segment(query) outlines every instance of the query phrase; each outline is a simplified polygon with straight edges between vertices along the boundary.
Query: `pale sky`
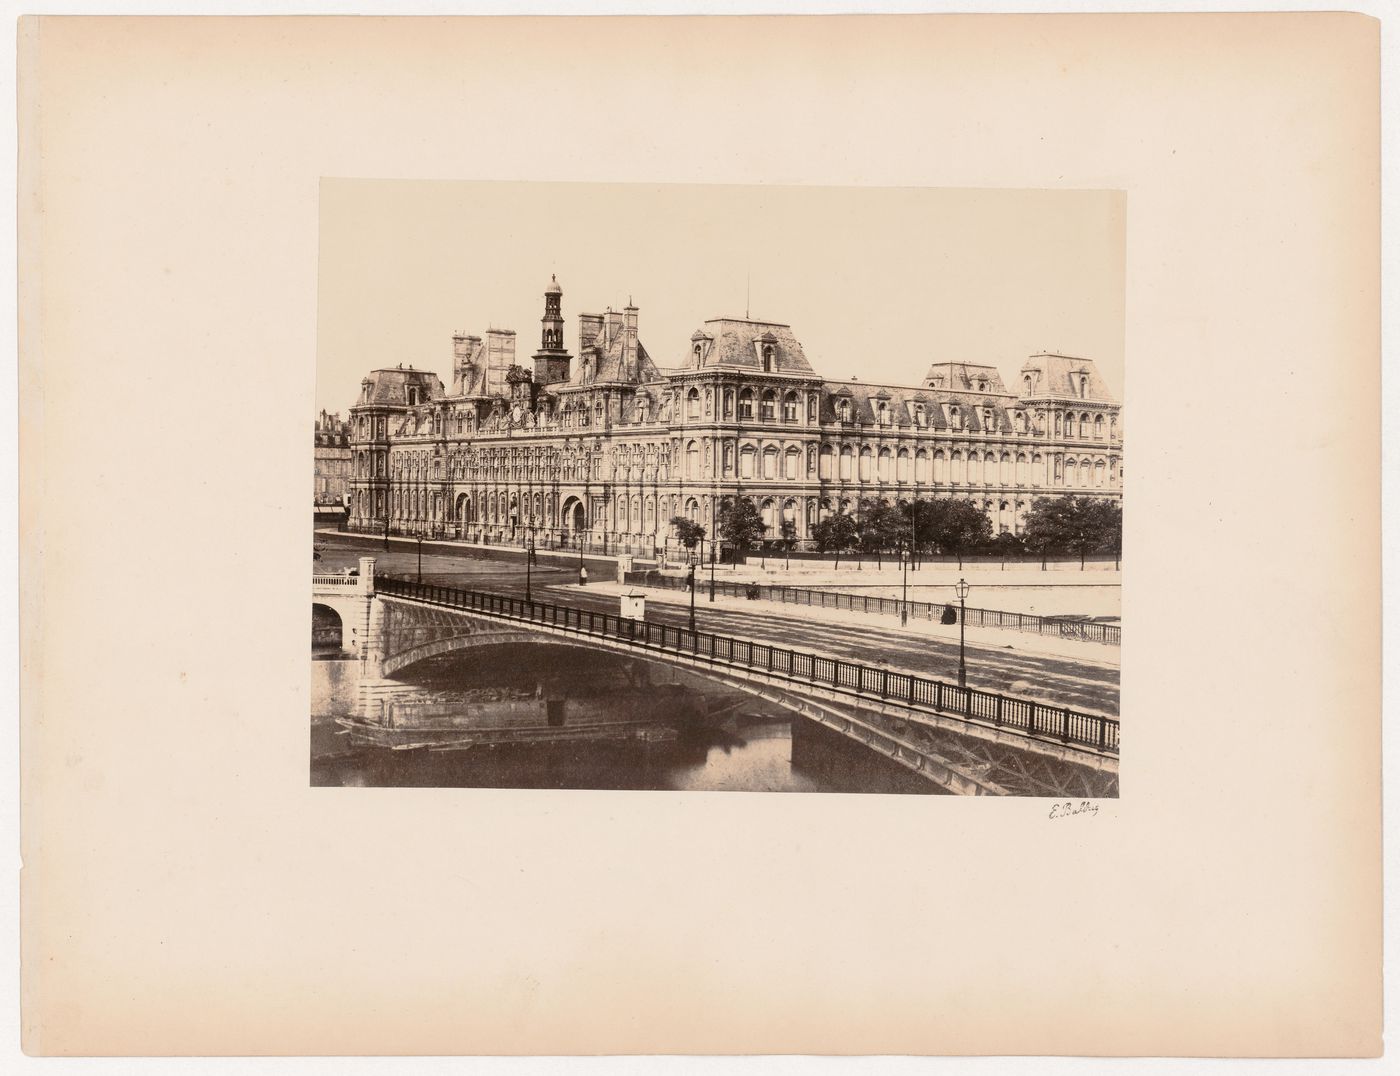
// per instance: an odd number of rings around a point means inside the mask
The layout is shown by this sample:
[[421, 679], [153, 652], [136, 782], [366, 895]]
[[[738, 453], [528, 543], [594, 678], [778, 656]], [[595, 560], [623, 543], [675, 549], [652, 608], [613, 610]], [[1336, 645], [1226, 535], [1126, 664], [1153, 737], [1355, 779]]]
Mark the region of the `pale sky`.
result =
[[400, 363], [433, 370], [450, 383], [453, 330], [482, 335], [489, 326], [517, 330], [517, 360], [526, 363], [538, 346], [544, 289], [553, 272], [562, 286], [566, 347], [577, 353], [577, 315], [634, 302], [639, 308], [639, 337], [659, 366], [681, 365], [692, 334], [708, 318], [745, 315], [746, 297], [752, 318], [789, 323], [816, 371], [826, 378], [917, 385], [932, 361], [967, 361], [997, 365], [1008, 385], [1027, 356], [1042, 349], [1092, 359], [1119, 400], [1123, 390], [1125, 199], [1123, 192], [887, 188], [444, 182], [324, 179], [321, 183], [317, 408], [346, 412], [366, 371]]

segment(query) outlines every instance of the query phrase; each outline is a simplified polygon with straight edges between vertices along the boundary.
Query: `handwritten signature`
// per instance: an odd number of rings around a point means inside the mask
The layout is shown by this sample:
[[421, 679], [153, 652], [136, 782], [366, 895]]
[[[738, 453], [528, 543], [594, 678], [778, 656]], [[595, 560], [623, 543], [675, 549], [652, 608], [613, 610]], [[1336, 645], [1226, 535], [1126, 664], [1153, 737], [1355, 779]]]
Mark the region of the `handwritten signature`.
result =
[[1069, 801], [1058, 802], [1052, 805], [1048, 817], [1053, 819], [1085, 814], [1094, 815], [1098, 813], [1099, 807], [1097, 803], [1087, 800], [1082, 800], [1077, 802]]

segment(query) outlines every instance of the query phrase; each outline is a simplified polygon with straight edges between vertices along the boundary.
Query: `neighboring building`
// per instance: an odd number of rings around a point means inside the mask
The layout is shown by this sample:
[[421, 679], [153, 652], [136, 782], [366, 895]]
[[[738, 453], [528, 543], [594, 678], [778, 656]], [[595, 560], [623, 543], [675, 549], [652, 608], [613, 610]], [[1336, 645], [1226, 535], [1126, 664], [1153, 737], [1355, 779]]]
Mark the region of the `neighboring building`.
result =
[[1035, 496], [1073, 492], [1118, 499], [1123, 478], [1121, 412], [1091, 360], [1040, 352], [1021, 366], [1011, 392], [991, 365], [935, 361], [917, 386], [828, 381], [812, 368], [788, 324], [733, 318], [710, 320], [692, 335], [681, 366], [661, 369], [638, 338], [638, 308], [579, 315], [578, 358], [563, 348], [562, 290], [552, 278], [546, 294], [540, 347], [526, 365], [516, 361], [514, 332], [490, 329], [484, 338], [456, 333], [450, 386], [432, 372], [401, 367], [372, 371], [351, 411], [351, 529], [509, 540], [528, 536], [562, 545], [581, 532], [621, 549], [647, 550], [670, 535], [670, 518], [685, 514], [714, 532], [713, 521], [725, 498], [752, 498], [773, 537], [789, 519], [804, 540], [817, 520], [833, 512], [857, 512], [862, 498], [962, 497], [985, 509], [996, 531], [1017, 532]]
[[315, 423], [314, 444], [314, 505], [318, 507], [329, 506], [342, 509], [347, 503], [350, 491], [351, 453], [348, 423], [340, 418], [339, 413], [329, 414], [322, 409]]

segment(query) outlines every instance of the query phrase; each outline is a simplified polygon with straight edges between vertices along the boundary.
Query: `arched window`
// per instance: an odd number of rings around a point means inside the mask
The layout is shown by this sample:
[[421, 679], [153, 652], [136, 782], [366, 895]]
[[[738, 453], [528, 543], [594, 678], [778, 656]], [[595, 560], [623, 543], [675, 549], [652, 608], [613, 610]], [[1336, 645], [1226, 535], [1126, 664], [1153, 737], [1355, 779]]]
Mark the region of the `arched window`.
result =
[[1028, 480], [1028, 462], [1025, 453], [1019, 453], [1016, 458], [1016, 483], [1020, 486], [1024, 486]]
[[949, 409], [950, 422], [953, 430], [960, 431], [963, 429], [962, 418], [960, 408], [956, 405], [952, 405]]
[[953, 484], [961, 484], [967, 482], [966, 462], [961, 452], [953, 452], [952, 457], [951, 480]]
[[700, 344], [696, 343], [693, 348], [694, 365], [698, 368], [701, 364], [702, 358], [702, 348]]
[[774, 356], [774, 348], [770, 345], [765, 345], [762, 350], [762, 368], [764, 372], [771, 372], [773, 368]]
[[700, 394], [698, 388], [692, 387], [687, 394], [686, 415], [688, 419], [698, 419], [701, 413], [700, 408]]
[[933, 482], [941, 484], [948, 481], [948, 474], [947, 461], [942, 450], [936, 450], [933, 456]]
[[419, 403], [419, 391], [417, 386], [409, 386], [407, 389], [407, 402], [408, 406], [417, 406]]
[[1033, 383], [1031, 375], [1028, 373], [1023, 376], [1024, 396], [1031, 396], [1033, 389]]
[[848, 481], [853, 477], [852, 472], [853, 462], [853, 452], [851, 446], [847, 445], [842, 447], [840, 451], [839, 470], [839, 478], [843, 481]]
[[776, 521], [775, 502], [771, 497], [763, 500], [760, 511], [766, 536], [776, 536]]
[[734, 396], [732, 388], [723, 390], [723, 417], [727, 419], [732, 418], [734, 413]]
[[740, 448], [739, 456], [740, 464], [740, 478], [750, 478], [754, 477], [756, 451], [752, 445], [745, 445]]
[[1087, 374], [1081, 373], [1079, 381], [1079, 394], [1080, 398], [1087, 398], [1087, 393], [1088, 379]]
[[753, 405], [753, 393], [751, 389], [745, 388], [740, 392], [738, 400], [738, 417], [740, 421], [748, 420], [752, 420], [754, 416]]
[[760, 420], [766, 422], [774, 421], [776, 408], [776, 394], [771, 390], [765, 390], [762, 396], [760, 404]]
[[685, 472], [687, 477], [698, 477], [700, 473], [700, 455], [698, 443], [692, 440], [687, 443], [686, 454], [686, 465]]
[[878, 424], [882, 426], [889, 426], [891, 423], [891, 414], [887, 402], [882, 400], [878, 402], [876, 409], [876, 415]]
[[790, 423], [794, 423], [798, 421], [798, 411], [799, 401], [796, 393], [789, 391], [783, 399], [782, 408], [782, 418], [784, 422]]
[[815, 423], [818, 419], [818, 409], [817, 398], [814, 394], [808, 397], [807, 420], [810, 423]]
[[901, 448], [898, 452], [896, 463], [896, 477], [898, 482], [908, 482], [910, 479], [910, 456], [907, 449]]
[[800, 478], [801, 460], [801, 452], [795, 447], [789, 447], [785, 453], [784, 462], [784, 477], [789, 480], [796, 480]]
[[820, 449], [819, 454], [819, 478], [822, 480], [830, 480], [833, 476], [833, 450], [830, 444], [823, 444]]
[[913, 416], [915, 425], [920, 428], [926, 427], [927, 423], [927, 415], [925, 406], [921, 403], [916, 403], [913, 408]]
[[1094, 417], [1093, 428], [1093, 435], [1095, 440], [1102, 440], [1104, 435], [1104, 424], [1103, 415], [1099, 414]]
[[1012, 483], [1013, 479], [1013, 460], [1010, 454], [1003, 452], [1000, 458], [1000, 482], [1004, 485], [1008, 485]]
[[843, 398], [838, 401], [836, 405], [836, 411], [839, 421], [846, 423], [851, 420], [851, 405], [849, 400]]
[[873, 456], [871, 448], [867, 446], [861, 448], [859, 459], [859, 480], [863, 482], [871, 481], [872, 476], [872, 464]]
[[984, 378], [977, 381], [977, 391], [984, 394], [987, 390], [987, 382]]
[[1062, 418], [1060, 413], [1056, 412], [1054, 416], [1054, 433], [1056, 437], [1061, 436], [1062, 432]]
[[928, 483], [931, 479], [929, 453], [923, 449], [918, 449], [915, 455], [914, 481], [918, 483]]
[[877, 463], [877, 471], [880, 482], [887, 482], [891, 481], [892, 477], [891, 471], [892, 467], [892, 455], [889, 447], [882, 447], [879, 451]]

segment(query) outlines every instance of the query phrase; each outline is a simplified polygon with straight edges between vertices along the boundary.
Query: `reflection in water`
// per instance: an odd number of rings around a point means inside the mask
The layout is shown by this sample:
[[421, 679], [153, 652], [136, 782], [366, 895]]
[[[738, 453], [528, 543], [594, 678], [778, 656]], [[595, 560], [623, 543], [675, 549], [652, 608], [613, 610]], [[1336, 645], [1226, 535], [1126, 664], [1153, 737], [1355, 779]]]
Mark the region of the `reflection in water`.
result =
[[590, 712], [626, 713], [627, 731], [610, 738], [571, 738], [542, 742], [502, 742], [402, 750], [365, 744], [334, 721], [349, 714], [352, 692], [333, 692], [317, 701], [311, 729], [311, 784], [318, 785], [643, 790], [936, 793], [941, 791], [927, 780], [832, 731], [745, 694], [713, 686], [664, 668], [569, 647], [518, 646], [440, 656], [405, 670], [396, 677], [395, 711], [440, 729], [450, 721], [454, 730], [499, 724], [492, 715], [534, 707], [543, 715], [552, 700], [582, 717], [577, 735], [589, 737]]

